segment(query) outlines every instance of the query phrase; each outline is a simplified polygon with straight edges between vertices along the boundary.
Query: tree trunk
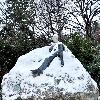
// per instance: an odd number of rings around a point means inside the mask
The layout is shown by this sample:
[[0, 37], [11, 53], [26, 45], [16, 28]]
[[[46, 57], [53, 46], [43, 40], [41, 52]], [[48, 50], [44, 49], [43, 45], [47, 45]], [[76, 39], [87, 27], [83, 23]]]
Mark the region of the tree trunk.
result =
[[92, 38], [91, 29], [91, 23], [86, 23], [86, 37]]

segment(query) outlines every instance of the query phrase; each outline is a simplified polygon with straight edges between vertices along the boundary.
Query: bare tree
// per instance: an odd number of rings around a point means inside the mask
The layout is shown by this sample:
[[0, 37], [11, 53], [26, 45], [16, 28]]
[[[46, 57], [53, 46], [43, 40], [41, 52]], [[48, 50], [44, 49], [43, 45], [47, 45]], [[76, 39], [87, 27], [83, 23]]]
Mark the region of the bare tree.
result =
[[38, 21], [37, 25], [40, 30], [44, 31], [44, 34], [45, 32], [48, 37], [50, 34], [58, 34], [60, 42], [61, 40], [61, 36], [63, 28], [64, 28], [68, 18], [67, 15], [66, 9], [64, 7], [64, 2], [61, 0], [40, 0], [40, 1], [37, 8]]
[[[100, 14], [100, 0], [71, 0], [70, 3], [70, 9], [71, 7], [70, 11], [69, 9], [66, 10], [69, 10], [69, 14], [73, 16], [74, 17], [75, 17], [77, 25], [81, 26], [81, 28], [82, 28], [86, 31], [86, 35], [91, 38], [92, 38], [92, 26], [93, 18], [99, 14]], [[78, 20], [78, 16], [81, 16], [84, 22], [84, 25], [81, 24], [79, 18]]]

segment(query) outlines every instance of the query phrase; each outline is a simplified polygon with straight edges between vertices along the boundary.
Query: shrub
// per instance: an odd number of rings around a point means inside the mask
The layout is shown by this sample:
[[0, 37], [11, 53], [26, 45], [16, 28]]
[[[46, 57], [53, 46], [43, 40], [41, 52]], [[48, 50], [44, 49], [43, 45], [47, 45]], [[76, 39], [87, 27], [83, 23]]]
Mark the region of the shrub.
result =
[[9, 71], [12, 67], [12, 65], [13, 67], [17, 59], [17, 54], [14, 48], [11, 46], [7, 44], [5, 44], [1, 42], [0, 43], [0, 81], [1, 83], [2, 76]]
[[96, 49], [95, 56], [94, 54], [94, 59], [88, 66], [90, 75], [91, 75], [93, 79], [97, 82], [99, 89], [100, 92], [100, 46], [98, 46], [94, 49]]
[[86, 37], [81, 35], [82, 34], [76, 33], [69, 35], [66, 40], [65, 43], [67, 46], [72, 52], [76, 57], [77, 58], [78, 58], [85, 67], [86, 64], [86, 66], [93, 61], [94, 57], [94, 47], [91, 40], [90, 39], [86, 39]]
[[78, 58], [85, 68], [90, 74], [93, 79], [97, 82], [99, 88], [100, 90], [100, 46], [95, 46], [92, 40], [91, 42], [91, 39], [87, 38], [79, 33], [74, 33], [76, 34], [70, 34], [66, 39], [65, 43], [67, 46], [72, 52], [75, 56], [77, 58]]

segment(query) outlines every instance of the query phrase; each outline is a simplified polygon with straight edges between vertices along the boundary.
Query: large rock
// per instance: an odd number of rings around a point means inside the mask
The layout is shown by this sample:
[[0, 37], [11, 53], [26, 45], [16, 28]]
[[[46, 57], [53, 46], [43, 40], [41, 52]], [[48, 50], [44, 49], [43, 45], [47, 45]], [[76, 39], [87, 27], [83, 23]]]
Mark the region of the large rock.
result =
[[98, 100], [100, 100], [100, 96], [99, 95]]
[[64, 58], [64, 65], [62, 68], [61, 65], [59, 57], [57, 57], [51, 62], [50, 66], [46, 68], [40, 76], [34, 77], [33, 76], [31, 70], [33, 70], [39, 68], [42, 63], [43, 63], [44, 59], [52, 54], [57, 50], [57, 44], [58, 46], [57, 42], [52, 52], [50, 54], [49, 49], [50, 46], [48, 46], [41, 48], [36, 49], [20, 57], [19, 58], [15, 65], [11, 70], [10, 72], [5, 75], [4, 76], [2, 82], [2, 92], [3, 100], [15, 100], [19, 98], [21, 98], [27, 100], [29, 99], [27, 98], [33, 98], [29, 100], [97, 100], [99, 93], [98, 95], [98, 90], [96, 82], [93, 80], [89, 74], [84, 68], [78, 59], [74, 57], [74, 56], [69, 49], [65, 46], [65, 51], [63, 52]]

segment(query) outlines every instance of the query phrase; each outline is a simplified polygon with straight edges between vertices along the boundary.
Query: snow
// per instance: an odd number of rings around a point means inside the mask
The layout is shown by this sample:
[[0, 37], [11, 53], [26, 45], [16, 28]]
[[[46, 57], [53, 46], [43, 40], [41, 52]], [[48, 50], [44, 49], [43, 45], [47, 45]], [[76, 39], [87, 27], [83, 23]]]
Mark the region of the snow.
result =
[[[51, 53], [49, 51], [50, 46], [47, 46], [33, 50], [26, 54], [19, 57], [15, 65], [10, 71], [10, 72], [5, 75], [4, 76], [2, 82], [2, 86], [3, 100], [13, 100], [20, 96], [21, 98], [25, 98], [29, 97], [34, 96], [38, 97], [39, 95], [44, 96], [40, 94], [45, 91], [50, 89], [51, 86], [54, 92], [55, 91], [59, 88], [59, 89], [63, 89], [63, 94], [65, 94], [67, 90], [67, 92], [75, 93], [76, 92], [87, 92], [85, 93], [92, 92], [87, 90], [87, 83], [89, 84], [93, 84], [94, 86], [94, 91], [96, 91], [97, 87], [97, 86], [96, 82], [95, 82], [84, 68], [78, 59], [73, 55], [69, 49], [65, 46], [65, 51], [63, 52], [64, 58], [64, 65], [65, 66], [61, 67], [59, 57], [57, 57], [53, 60], [48, 68], [46, 68], [40, 76], [34, 77], [32, 75], [31, 70], [37, 69], [43, 62], [45, 58], [51, 55], [58, 50], [58, 44], [60, 43], [56, 43]], [[57, 81], [59, 81], [60, 80], [59, 84]], [[41, 92], [38, 91], [40, 90]]]
[[32, 27], [31, 26], [27, 26], [29, 27], [29, 30], [33, 31]]
[[99, 95], [98, 100], [100, 100], [100, 96]]
[[0, 32], [3, 28], [3, 27], [7, 26], [4, 24], [0, 24]]

